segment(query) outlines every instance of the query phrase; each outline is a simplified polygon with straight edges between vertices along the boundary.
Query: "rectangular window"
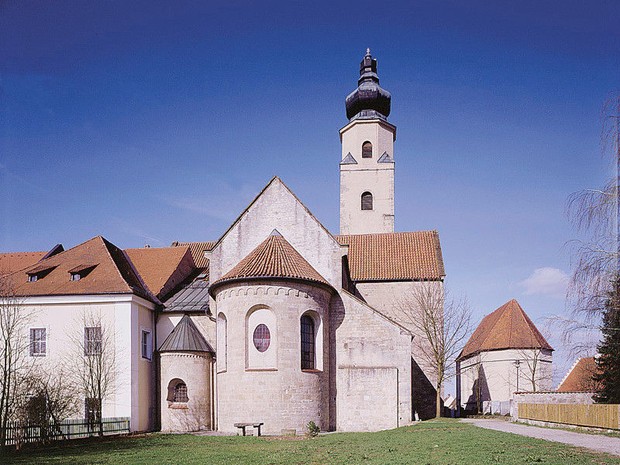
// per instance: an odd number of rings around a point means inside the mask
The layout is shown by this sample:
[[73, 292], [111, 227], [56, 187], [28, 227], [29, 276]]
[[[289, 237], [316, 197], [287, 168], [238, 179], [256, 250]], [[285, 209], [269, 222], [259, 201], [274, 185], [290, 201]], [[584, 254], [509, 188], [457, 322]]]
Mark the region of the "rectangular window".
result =
[[30, 356], [46, 356], [46, 328], [30, 328]]
[[141, 330], [141, 353], [143, 358], [150, 360], [152, 359], [152, 336], [151, 332], [146, 330]]
[[98, 327], [84, 327], [84, 355], [100, 355], [102, 350], [102, 336], [101, 327], [97, 326]]
[[100, 399], [94, 398], [85, 398], [84, 408], [86, 421], [91, 425], [95, 424], [101, 420], [101, 403]]

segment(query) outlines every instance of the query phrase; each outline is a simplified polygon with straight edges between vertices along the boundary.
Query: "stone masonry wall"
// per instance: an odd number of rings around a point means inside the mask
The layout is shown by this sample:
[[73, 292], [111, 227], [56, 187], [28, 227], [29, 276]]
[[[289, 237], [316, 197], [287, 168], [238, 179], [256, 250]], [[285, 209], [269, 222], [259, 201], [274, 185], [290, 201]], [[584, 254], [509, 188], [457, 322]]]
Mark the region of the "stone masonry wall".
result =
[[[160, 384], [161, 402], [161, 431], [196, 431], [206, 429], [212, 429], [212, 399], [211, 392], [212, 378], [211, 374], [213, 361], [210, 354], [204, 353], [169, 352], [161, 354]], [[174, 380], [181, 380], [187, 385], [188, 403], [178, 403], [172, 402], [169, 392], [170, 382]]]
[[[325, 288], [282, 281], [265, 281], [223, 286], [216, 291], [217, 315], [225, 314], [227, 323], [226, 369], [217, 373], [218, 430], [228, 432], [237, 432], [234, 423], [259, 421], [264, 422], [263, 431], [267, 434], [279, 434], [284, 430], [295, 430], [298, 434], [304, 432], [309, 421], [313, 421], [324, 431], [329, 429], [329, 364], [321, 362], [329, 360], [328, 332], [329, 328], [328, 310], [330, 294]], [[300, 323], [301, 316], [308, 312], [317, 318], [321, 324], [315, 324], [317, 370], [301, 370], [301, 346]], [[261, 321], [249, 318], [257, 309], [263, 313], [271, 335], [270, 345], [263, 353], [259, 353], [253, 343], [252, 337], [255, 327]]]
[[336, 354], [333, 364], [336, 371], [335, 394], [336, 401], [335, 418], [336, 429], [340, 431], [372, 431], [393, 428], [409, 423], [412, 417], [411, 394], [411, 357], [410, 352], [411, 334], [389, 320], [350, 294], [344, 292], [332, 299], [331, 312], [331, 323], [334, 329], [332, 347]]

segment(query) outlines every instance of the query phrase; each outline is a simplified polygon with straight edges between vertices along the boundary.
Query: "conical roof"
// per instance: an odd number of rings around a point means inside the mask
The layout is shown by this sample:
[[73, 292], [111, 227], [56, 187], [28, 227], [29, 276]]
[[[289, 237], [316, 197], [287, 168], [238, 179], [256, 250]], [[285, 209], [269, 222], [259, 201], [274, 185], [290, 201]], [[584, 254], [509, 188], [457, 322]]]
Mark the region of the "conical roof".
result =
[[543, 349], [554, 350], [514, 298], [485, 317], [483, 319], [468, 341], [458, 358], [460, 360], [484, 351], [507, 349]]
[[211, 285], [211, 293], [217, 286], [227, 282], [252, 279], [281, 278], [314, 282], [330, 286], [328, 282], [308, 263], [278, 231], [274, 230], [270, 236], [266, 239], [243, 259], [231, 270]]
[[215, 353], [212, 348], [202, 335], [189, 316], [186, 313], [177, 325], [164, 341], [160, 347], [159, 352], [206, 352]]

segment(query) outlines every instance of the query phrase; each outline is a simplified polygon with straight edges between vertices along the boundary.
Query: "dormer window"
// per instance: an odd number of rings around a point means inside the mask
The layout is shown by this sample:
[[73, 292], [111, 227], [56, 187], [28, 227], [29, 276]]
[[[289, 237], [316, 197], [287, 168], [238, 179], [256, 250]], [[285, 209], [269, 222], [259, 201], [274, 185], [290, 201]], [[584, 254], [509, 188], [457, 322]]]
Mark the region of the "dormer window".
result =
[[70, 281], [78, 281], [88, 275], [98, 264], [83, 264], [75, 267], [69, 270], [68, 271], [70, 275]]
[[57, 265], [49, 266], [51, 265], [41, 265], [34, 268], [26, 272], [28, 277], [27, 280], [29, 282], [35, 282], [43, 278], [53, 270], [55, 269]]

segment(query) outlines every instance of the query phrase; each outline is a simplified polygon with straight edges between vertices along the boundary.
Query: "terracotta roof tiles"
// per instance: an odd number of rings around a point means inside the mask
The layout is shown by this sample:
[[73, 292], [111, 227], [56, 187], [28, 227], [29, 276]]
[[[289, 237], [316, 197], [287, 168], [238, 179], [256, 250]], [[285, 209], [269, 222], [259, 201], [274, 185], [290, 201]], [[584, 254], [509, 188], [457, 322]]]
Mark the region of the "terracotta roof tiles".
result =
[[205, 257], [205, 253], [211, 250], [214, 246], [216, 242], [212, 241], [194, 242], [180, 242], [176, 241], [172, 243], [171, 247], [189, 247], [192, 257], [197, 268], [209, 268], [209, 259]]
[[485, 316], [466, 344], [458, 358], [459, 360], [464, 359], [484, 351], [507, 349], [543, 349], [554, 350], [552, 348], [521, 307], [516, 300], [512, 299], [490, 314]]
[[[53, 255], [24, 269], [18, 270], [7, 276], [8, 283], [18, 296], [67, 295], [132, 293], [153, 301], [158, 301], [143, 284], [133, 266], [123, 251], [102, 237], [98, 236], [68, 250]], [[70, 271], [85, 265], [96, 265], [89, 274], [77, 281], [71, 281]], [[33, 282], [28, 282], [27, 276], [40, 273], [46, 272], [45, 276]]]
[[437, 231], [420, 231], [416, 232], [386, 233], [335, 236], [340, 245], [349, 245], [348, 257], [350, 276], [353, 281], [417, 280], [438, 280], [443, 278], [445, 274], [439, 238]]
[[314, 282], [330, 286], [327, 282], [275, 229], [271, 235], [251, 252], [232, 269], [221, 278], [212, 284], [211, 290], [224, 282], [245, 279], [272, 278], [288, 278]]
[[583, 358], [579, 358], [563, 379], [557, 389], [558, 392], [597, 392], [601, 388], [600, 383], [593, 379], [593, 375], [600, 373], [594, 357], [587, 357]]
[[0, 253], [0, 276], [10, 274], [29, 267], [33, 265], [43, 258], [46, 254], [46, 252], [12, 252], [10, 253]]
[[188, 247], [175, 247], [153, 248], [148, 247], [144, 248], [126, 249], [125, 251], [134, 265], [146, 285], [151, 292], [160, 298], [166, 295], [189, 277], [195, 270], [193, 261]]

